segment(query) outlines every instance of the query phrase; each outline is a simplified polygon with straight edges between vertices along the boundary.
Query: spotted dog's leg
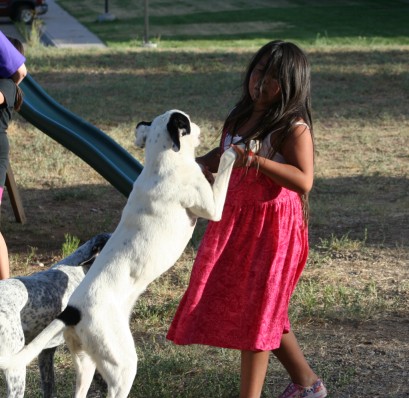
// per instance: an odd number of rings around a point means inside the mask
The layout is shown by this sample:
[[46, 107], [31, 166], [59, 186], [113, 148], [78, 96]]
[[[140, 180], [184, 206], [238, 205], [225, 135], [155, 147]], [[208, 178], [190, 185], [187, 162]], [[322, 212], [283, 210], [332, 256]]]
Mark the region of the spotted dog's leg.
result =
[[55, 391], [55, 385], [54, 362], [54, 356], [57, 346], [52, 348], [46, 349], [41, 352], [38, 358], [41, 380], [43, 394], [43, 398], [52, 398], [56, 396]]
[[[27, 292], [18, 290], [15, 292], [14, 286], [17, 282], [11, 280], [2, 281], [1, 298], [13, 297], [13, 300], [6, 301], [7, 306], [2, 303], [0, 310], [0, 356], [9, 356], [23, 349], [25, 342], [23, 331], [19, 314], [24, 302], [27, 300]], [[7, 388], [7, 397], [10, 398], [24, 397], [26, 369], [25, 365], [18, 364], [17, 367], [11, 368], [3, 371]], [[0, 397], [4, 397], [4, 393], [0, 393]]]
[[23, 398], [25, 389], [26, 367], [24, 366], [20, 368], [5, 370], [4, 373], [7, 386], [7, 398]]

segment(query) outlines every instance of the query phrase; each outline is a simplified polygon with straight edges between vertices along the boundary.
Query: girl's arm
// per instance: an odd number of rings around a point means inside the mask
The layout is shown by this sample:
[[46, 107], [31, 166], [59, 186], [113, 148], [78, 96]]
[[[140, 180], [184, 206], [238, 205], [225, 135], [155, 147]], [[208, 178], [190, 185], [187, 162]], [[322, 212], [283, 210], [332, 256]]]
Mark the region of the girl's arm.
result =
[[27, 74], [27, 70], [25, 64], [22, 64], [18, 69], [11, 77], [11, 78], [17, 85], [25, 78]]
[[206, 154], [200, 157], [196, 157], [196, 161], [200, 166], [203, 173], [210, 184], [213, 184], [214, 180], [213, 173], [217, 173], [220, 160], [220, 148], [218, 147], [212, 150]]
[[213, 173], [216, 173], [218, 169], [221, 154], [220, 153], [220, 147], [217, 147], [212, 150], [206, 154], [202, 156], [196, 158], [197, 163], [198, 163]]
[[[311, 190], [313, 183], [313, 175], [314, 169], [313, 162], [314, 158], [313, 151], [313, 143], [309, 128], [303, 125], [299, 125], [294, 128], [293, 133], [286, 141], [282, 149], [281, 153], [286, 160], [286, 164], [280, 163], [257, 155], [253, 157], [253, 161], [250, 167], [259, 167], [259, 171], [266, 175], [278, 184], [286, 188], [297, 192], [301, 194], [306, 194]], [[239, 157], [237, 164], [243, 165], [247, 159], [245, 151], [239, 147], [233, 146]]]

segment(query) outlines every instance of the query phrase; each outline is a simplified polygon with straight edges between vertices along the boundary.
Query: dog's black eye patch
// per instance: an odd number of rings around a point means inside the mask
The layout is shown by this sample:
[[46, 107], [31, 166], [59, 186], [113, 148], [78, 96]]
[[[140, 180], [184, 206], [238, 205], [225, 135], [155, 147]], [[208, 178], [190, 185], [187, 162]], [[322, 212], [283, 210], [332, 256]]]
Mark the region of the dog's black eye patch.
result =
[[136, 125], [136, 127], [137, 129], [140, 125], [151, 126], [152, 122], [142, 121], [140, 122]]

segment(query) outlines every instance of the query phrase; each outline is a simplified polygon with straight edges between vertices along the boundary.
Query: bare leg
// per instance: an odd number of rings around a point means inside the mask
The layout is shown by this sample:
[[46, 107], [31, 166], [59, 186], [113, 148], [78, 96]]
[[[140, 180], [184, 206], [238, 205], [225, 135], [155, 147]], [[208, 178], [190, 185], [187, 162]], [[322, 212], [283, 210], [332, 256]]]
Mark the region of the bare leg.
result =
[[283, 334], [280, 347], [272, 352], [282, 364], [290, 375], [292, 381], [297, 384], [306, 387], [313, 385], [318, 378], [318, 377], [313, 371], [306, 360], [302, 351], [293, 332], [290, 331], [289, 333]]
[[258, 398], [261, 394], [267, 370], [270, 351], [243, 351], [241, 353], [241, 375], [240, 398]]
[[3, 236], [0, 231], [0, 279], [8, 279], [10, 275], [9, 272], [9, 260], [7, 247]]

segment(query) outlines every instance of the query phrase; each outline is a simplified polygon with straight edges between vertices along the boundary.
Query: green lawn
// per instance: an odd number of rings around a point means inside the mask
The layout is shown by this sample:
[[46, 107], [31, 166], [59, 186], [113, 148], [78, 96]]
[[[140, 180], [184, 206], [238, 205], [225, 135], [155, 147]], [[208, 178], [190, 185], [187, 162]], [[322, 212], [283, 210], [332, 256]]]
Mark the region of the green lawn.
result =
[[[196, 46], [207, 46], [216, 43], [226, 46], [241, 46], [243, 41], [256, 40], [264, 41], [273, 38], [281, 38], [307, 44], [409, 44], [409, 2], [401, 0], [381, 1], [291, 1], [227, 1], [222, 3], [217, 0], [209, 0], [205, 2], [170, 1], [151, 0], [149, 8], [149, 35], [152, 42], [160, 42], [161, 46], [176, 46], [176, 41], [187, 42], [196, 41]], [[116, 21], [102, 23], [97, 21], [99, 15], [104, 12], [103, 4], [81, 0], [74, 1], [66, 0], [59, 0], [59, 3], [74, 15], [105, 42], [111, 45], [122, 43], [138, 42], [143, 39], [144, 25], [144, 17], [143, 0], [109, 0], [109, 11], [117, 17]]]

